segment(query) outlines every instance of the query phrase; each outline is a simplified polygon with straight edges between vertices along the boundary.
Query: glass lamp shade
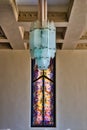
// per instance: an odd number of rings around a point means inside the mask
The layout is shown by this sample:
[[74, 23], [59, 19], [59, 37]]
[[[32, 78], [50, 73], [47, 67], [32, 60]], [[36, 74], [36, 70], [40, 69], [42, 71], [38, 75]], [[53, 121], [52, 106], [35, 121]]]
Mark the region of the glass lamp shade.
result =
[[47, 69], [50, 63], [50, 59], [53, 58], [54, 58], [56, 50], [56, 29], [53, 22], [49, 23], [50, 22], [44, 22], [42, 28], [39, 27], [39, 22], [34, 22], [31, 27], [30, 30], [30, 48], [31, 58], [35, 59], [35, 62], [39, 69], [43, 70]]

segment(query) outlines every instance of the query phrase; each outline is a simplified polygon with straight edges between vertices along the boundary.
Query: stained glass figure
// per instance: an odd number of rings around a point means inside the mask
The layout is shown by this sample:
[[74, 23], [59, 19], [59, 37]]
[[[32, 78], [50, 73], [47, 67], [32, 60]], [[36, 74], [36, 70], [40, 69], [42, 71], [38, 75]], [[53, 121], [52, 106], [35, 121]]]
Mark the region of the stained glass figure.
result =
[[39, 70], [37, 66], [35, 65], [35, 61], [33, 58], [32, 63], [32, 70], [31, 68], [32, 72], [31, 72], [32, 74], [32, 89], [31, 94], [32, 98], [31, 103], [31, 127], [55, 127], [56, 125], [56, 103], [55, 99], [56, 101], [55, 86], [55, 58], [53, 59], [51, 59], [49, 68], [46, 70]]

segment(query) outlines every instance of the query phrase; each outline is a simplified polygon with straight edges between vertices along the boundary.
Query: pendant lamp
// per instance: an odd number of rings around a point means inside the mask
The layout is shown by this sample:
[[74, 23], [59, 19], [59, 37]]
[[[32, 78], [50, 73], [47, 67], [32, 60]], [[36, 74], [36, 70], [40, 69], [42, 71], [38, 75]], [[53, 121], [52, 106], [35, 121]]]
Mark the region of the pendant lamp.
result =
[[38, 0], [38, 20], [34, 22], [31, 23], [30, 32], [30, 41], [29, 39], [30, 46], [30, 50], [31, 58], [34, 59], [35, 59], [35, 63], [38, 67], [40, 70], [44, 70], [48, 69], [48, 66], [49, 68], [51, 58], [54, 58], [55, 57], [56, 49], [56, 28], [54, 24], [54, 22], [49, 22], [47, 19], [47, 0]]

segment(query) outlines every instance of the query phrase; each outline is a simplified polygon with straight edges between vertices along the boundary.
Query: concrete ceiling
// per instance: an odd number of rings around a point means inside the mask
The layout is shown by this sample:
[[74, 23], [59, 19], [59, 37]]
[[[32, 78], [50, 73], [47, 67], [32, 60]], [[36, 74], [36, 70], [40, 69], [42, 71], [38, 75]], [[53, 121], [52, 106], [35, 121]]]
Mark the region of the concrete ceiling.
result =
[[9, 0], [0, 0], [0, 4], [9, 4]]
[[[57, 48], [66, 49], [82, 49], [86, 48], [87, 50], [87, 0], [48, 0], [48, 19], [50, 20], [54, 20], [57, 32], [56, 33], [56, 38]], [[10, 48], [8, 46], [8, 42], [11, 46], [11, 48], [18, 50], [21, 49], [28, 49], [29, 47], [29, 30], [31, 22], [38, 19], [37, 15], [38, 15], [37, 9], [38, 10], [36, 5], [38, 0], [0, 0], [0, 26], [2, 29], [6, 37], [2, 37], [2, 32], [0, 32], [0, 39], [1, 47], [4, 43], [4, 47], [6, 47]], [[7, 46], [6, 45], [7, 42]]]

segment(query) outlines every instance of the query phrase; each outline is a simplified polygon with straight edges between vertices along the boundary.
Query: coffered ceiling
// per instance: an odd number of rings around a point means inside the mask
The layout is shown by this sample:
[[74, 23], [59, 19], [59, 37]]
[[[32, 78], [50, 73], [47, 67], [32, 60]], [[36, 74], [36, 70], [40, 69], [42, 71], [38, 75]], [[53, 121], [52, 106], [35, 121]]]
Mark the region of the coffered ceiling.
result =
[[[56, 39], [57, 49], [87, 49], [87, 0], [48, 0], [48, 19], [49, 21], [53, 21], [55, 22], [56, 30]], [[28, 49], [29, 47], [29, 30], [31, 22], [32, 22], [38, 19], [38, 0], [0, 0], [0, 45], [3, 50], [3, 47], [1, 46], [4, 46], [4, 48], [20, 50], [18, 49]], [[7, 42], [7, 46], [6, 44]]]

